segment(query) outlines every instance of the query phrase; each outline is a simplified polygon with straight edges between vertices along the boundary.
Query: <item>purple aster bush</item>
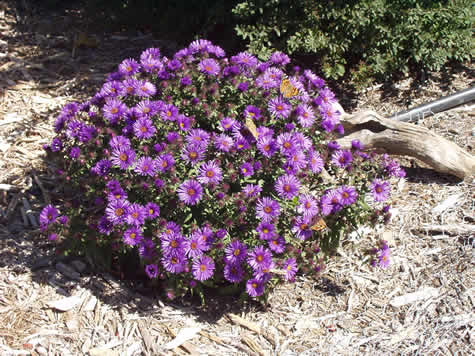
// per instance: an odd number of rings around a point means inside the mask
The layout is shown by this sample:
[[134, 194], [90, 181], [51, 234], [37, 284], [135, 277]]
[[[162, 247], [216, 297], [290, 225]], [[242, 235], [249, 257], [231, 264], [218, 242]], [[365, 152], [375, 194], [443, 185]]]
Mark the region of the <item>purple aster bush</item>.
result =
[[[335, 252], [340, 240], [363, 224], [382, 224], [388, 221], [391, 184], [405, 174], [400, 165], [388, 156], [367, 151], [360, 142], [353, 141], [348, 148], [335, 142], [343, 132], [335, 95], [322, 79], [309, 70], [291, 70], [290, 59], [285, 53], [275, 52], [265, 62], [246, 52], [227, 57], [220, 47], [204, 39], [195, 41], [169, 58], [164, 57], [158, 48], [146, 49], [139, 58], [125, 58], [92, 98], [82, 103], [68, 103], [54, 120], [55, 137], [45, 148], [49, 162], [57, 168], [62, 195], [44, 208], [40, 215], [41, 231], [64, 252], [98, 256], [96, 248], [107, 255], [103, 261], [126, 261], [119, 255], [129, 253], [141, 267], [141, 275], [176, 297], [189, 293], [203, 295], [205, 287], [219, 288], [231, 286], [251, 298], [265, 298], [277, 283], [293, 282], [299, 274], [316, 275], [323, 269], [326, 259]], [[373, 255], [372, 264], [385, 268], [389, 262], [389, 247], [379, 244]]]

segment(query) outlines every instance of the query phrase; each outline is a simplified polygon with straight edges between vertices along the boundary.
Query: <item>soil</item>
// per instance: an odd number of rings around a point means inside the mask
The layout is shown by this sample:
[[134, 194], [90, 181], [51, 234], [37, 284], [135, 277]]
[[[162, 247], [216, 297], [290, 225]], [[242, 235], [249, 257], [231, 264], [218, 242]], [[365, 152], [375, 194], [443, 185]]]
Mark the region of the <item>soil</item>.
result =
[[[408, 176], [393, 183], [392, 221], [382, 229], [366, 229], [347, 237], [321, 278], [298, 277], [295, 283], [279, 287], [272, 293], [266, 306], [252, 302], [240, 307], [232, 297], [213, 297], [204, 308], [197, 303], [166, 300], [110, 274], [92, 269], [89, 261], [56, 256], [53, 244], [39, 234], [38, 213], [48, 201], [55, 186], [55, 171], [44, 158], [42, 146], [53, 138], [52, 122], [64, 103], [84, 100], [93, 95], [122, 59], [139, 56], [144, 49], [157, 46], [169, 54], [178, 49], [174, 42], [154, 38], [153, 34], [126, 32], [87, 31], [80, 11], [62, 11], [48, 17], [33, 15], [20, 25], [11, 5], [0, 1], [0, 197], [0, 354], [7, 355], [303, 355], [405, 354], [458, 355], [473, 354], [475, 315], [474, 231], [475, 227], [475, 180], [473, 176], [463, 180], [437, 173], [412, 157], [399, 157]], [[469, 63], [446, 72], [430, 73], [422, 83], [408, 79], [374, 86], [358, 93], [346, 91], [340, 83], [329, 83], [340, 95], [341, 105], [350, 113], [369, 108], [385, 116], [473, 86], [475, 66]], [[425, 126], [473, 154], [475, 145], [475, 104], [469, 104], [419, 120], [416, 124]], [[387, 240], [392, 248], [391, 265], [386, 269], [371, 269], [363, 259], [360, 246], [380, 238]], [[170, 344], [177, 334], [180, 342]]]

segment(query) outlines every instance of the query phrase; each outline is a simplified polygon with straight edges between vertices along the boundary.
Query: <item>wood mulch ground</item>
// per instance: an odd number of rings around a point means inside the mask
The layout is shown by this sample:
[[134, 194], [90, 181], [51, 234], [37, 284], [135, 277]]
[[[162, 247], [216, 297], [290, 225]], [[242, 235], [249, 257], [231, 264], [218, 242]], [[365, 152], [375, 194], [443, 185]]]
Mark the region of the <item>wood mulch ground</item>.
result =
[[[54, 173], [43, 159], [42, 145], [50, 141], [53, 134], [52, 121], [60, 108], [67, 102], [84, 100], [96, 91], [108, 73], [124, 58], [138, 56], [143, 49], [154, 46], [175, 50], [173, 43], [154, 39], [152, 35], [94, 33], [92, 45], [74, 46], [74, 39], [83, 30], [79, 14], [74, 12], [57, 14], [49, 18], [34, 18], [19, 31], [15, 18], [7, 5], [0, 1], [0, 355], [331, 355], [380, 354], [473, 355], [475, 316], [475, 271], [474, 267], [475, 191], [474, 176], [461, 181], [434, 172], [415, 159], [401, 157], [409, 176], [393, 184], [393, 220], [382, 230], [367, 229], [349, 236], [321, 279], [314, 280], [300, 276], [295, 283], [280, 287], [271, 295], [267, 309], [254, 303], [240, 308], [230, 299], [215, 298], [205, 307], [178, 304], [140, 293], [110, 275], [92, 271], [86, 262], [54, 257], [54, 246], [38, 234], [38, 212], [49, 200], [48, 192], [54, 188]], [[421, 87], [414, 87], [411, 80], [371, 88], [360, 94], [353, 108], [343, 105], [350, 112], [371, 108], [384, 116], [471, 86], [474, 78], [473, 67], [449, 74], [433, 73]], [[418, 122], [473, 153], [475, 146], [475, 112], [473, 103], [423, 119]], [[392, 263], [387, 270], [371, 269], [363, 261], [359, 247], [370, 237], [387, 239], [392, 249]]]

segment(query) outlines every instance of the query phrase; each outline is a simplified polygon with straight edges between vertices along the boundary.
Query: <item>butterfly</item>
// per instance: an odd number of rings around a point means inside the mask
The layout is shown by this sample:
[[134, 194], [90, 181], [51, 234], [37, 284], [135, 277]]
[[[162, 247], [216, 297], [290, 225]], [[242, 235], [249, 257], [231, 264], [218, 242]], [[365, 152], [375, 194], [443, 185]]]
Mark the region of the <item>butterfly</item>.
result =
[[281, 82], [280, 88], [280, 92], [284, 97], [285, 98], [290, 98], [299, 95], [299, 92], [297, 88], [291, 84], [290, 80], [288, 78], [284, 78]]
[[323, 230], [327, 228], [327, 226], [324, 220], [320, 217], [316, 217], [312, 222], [310, 229], [315, 231], [319, 231]]
[[255, 124], [251, 118], [249, 117], [247, 117], [245, 121], [245, 125], [247, 129], [248, 129], [256, 140], [257, 140], [259, 135], [258, 136], [257, 128]]

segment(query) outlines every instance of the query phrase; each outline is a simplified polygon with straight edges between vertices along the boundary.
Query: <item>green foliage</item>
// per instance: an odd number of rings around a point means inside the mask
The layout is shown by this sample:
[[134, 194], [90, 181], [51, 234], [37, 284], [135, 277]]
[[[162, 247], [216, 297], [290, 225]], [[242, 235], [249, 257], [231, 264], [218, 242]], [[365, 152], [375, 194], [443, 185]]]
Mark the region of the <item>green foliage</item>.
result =
[[472, 36], [474, 8], [470, 1], [462, 0], [450, 1], [423, 1], [407, 0], [389, 1], [383, 0], [333, 1], [247, 0], [238, 4], [232, 11], [237, 18], [236, 34], [248, 42], [249, 50], [264, 60], [275, 49], [295, 54], [314, 54], [320, 61], [325, 75], [337, 79], [350, 70], [353, 81], [363, 83], [370, 78], [382, 79], [393, 74], [404, 74], [414, 71], [438, 70], [451, 61], [460, 62], [471, 59], [474, 48]]

